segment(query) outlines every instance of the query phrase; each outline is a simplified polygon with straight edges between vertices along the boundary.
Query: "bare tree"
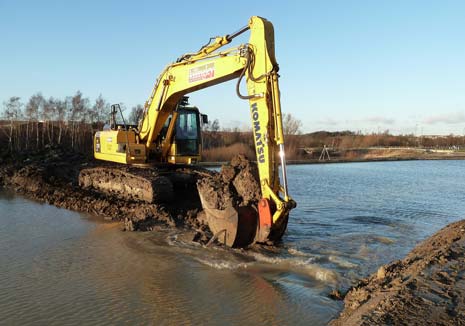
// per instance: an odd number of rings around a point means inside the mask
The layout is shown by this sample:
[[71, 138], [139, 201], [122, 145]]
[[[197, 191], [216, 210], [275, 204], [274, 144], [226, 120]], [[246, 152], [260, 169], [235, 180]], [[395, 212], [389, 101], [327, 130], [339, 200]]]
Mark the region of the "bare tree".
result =
[[94, 104], [92, 108], [93, 118], [91, 122], [97, 122], [104, 123], [109, 112], [109, 103], [102, 97], [101, 93], [97, 99], [96, 99]]
[[87, 118], [88, 124], [86, 124], [88, 131], [88, 135], [90, 136], [90, 140], [93, 141], [93, 137], [95, 124], [103, 125], [104, 121], [106, 115], [109, 110], [109, 105], [106, 101], [100, 93], [93, 106], [87, 108]]
[[63, 134], [63, 130], [65, 126], [66, 113], [67, 109], [67, 101], [65, 100], [55, 100], [55, 108], [56, 118], [58, 125], [59, 130], [58, 131], [57, 141], [58, 145], [61, 145], [62, 141]]
[[44, 146], [44, 134], [47, 134], [48, 142], [51, 145], [53, 145], [53, 119], [55, 118], [56, 112], [56, 100], [52, 97], [49, 98], [49, 99], [44, 102], [42, 113], [42, 117], [44, 125], [44, 128], [42, 134], [42, 146]]
[[88, 114], [89, 100], [83, 97], [82, 93], [78, 90], [75, 95], [71, 99], [71, 108], [69, 114], [68, 120], [68, 124], [71, 124], [71, 149], [75, 149], [79, 124], [81, 122], [85, 122], [86, 118]]
[[76, 122], [85, 120], [88, 107], [88, 104], [89, 100], [88, 99], [83, 97], [82, 93], [78, 90], [75, 95], [71, 98], [71, 108], [69, 116], [69, 120], [72, 121], [76, 121]]
[[141, 105], [139, 104], [133, 107], [132, 108], [129, 117], [129, 124], [132, 124], [137, 125], [142, 117], [143, 115], [144, 107]]
[[301, 133], [302, 122], [294, 117], [290, 114], [283, 114], [283, 133], [286, 135], [297, 135]]
[[220, 127], [219, 121], [220, 120], [217, 119], [213, 120], [209, 120], [208, 123], [203, 125], [202, 128], [204, 132], [202, 134], [202, 140], [204, 148], [210, 148], [214, 147], [219, 146], [220, 142], [220, 137], [219, 133]]
[[[29, 124], [32, 121], [34, 126], [35, 123], [36, 135], [36, 149], [40, 148], [39, 147], [39, 139], [40, 141], [39, 132], [39, 119], [40, 113], [44, 104], [45, 100], [40, 92], [31, 96], [27, 104], [26, 103], [25, 114], [28, 121], [27, 132], [28, 134]], [[30, 140], [28, 139], [25, 141], [27, 142]], [[32, 128], [32, 132], [34, 131]]]
[[[8, 137], [8, 147], [10, 152], [14, 151], [13, 150], [13, 142], [15, 127], [15, 123], [21, 115], [21, 110], [22, 104], [19, 97], [11, 97], [8, 101], [3, 103], [4, 107], [4, 114], [6, 119], [10, 121], [9, 131], [7, 135]], [[17, 147], [20, 148], [19, 144], [18, 142]], [[19, 137], [17, 137], [17, 141], [19, 141]]]
[[220, 128], [219, 120], [217, 119], [213, 120], [209, 120], [207, 124], [204, 124], [202, 128], [203, 128], [204, 131], [208, 131], [217, 132], [221, 129]]

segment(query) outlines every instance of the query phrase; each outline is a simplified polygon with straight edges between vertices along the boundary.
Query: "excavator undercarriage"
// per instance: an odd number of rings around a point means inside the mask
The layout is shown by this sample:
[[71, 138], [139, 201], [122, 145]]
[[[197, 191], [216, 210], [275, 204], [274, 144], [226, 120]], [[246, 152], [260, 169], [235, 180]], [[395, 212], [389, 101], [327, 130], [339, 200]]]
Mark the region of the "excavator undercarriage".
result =
[[274, 243], [280, 240], [287, 226], [287, 217], [279, 224], [274, 224], [272, 229], [265, 229], [261, 226], [259, 217], [260, 189], [256, 164], [247, 160], [243, 155], [237, 155], [229, 165], [223, 166], [220, 172], [215, 172], [198, 166], [165, 164], [161, 165], [130, 166], [108, 163], [87, 167], [81, 170], [79, 177], [79, 184], [82, 188], [119, 199], [125, 201], [138, 202], [160, 205], [175, 205], [181, 201], [191, 209], [199, 209], [198, 219], [200, 223], [208, 226], [211, 232], [212, 241], [217, 241], [230, 247], [246, 247], [254, 243]]

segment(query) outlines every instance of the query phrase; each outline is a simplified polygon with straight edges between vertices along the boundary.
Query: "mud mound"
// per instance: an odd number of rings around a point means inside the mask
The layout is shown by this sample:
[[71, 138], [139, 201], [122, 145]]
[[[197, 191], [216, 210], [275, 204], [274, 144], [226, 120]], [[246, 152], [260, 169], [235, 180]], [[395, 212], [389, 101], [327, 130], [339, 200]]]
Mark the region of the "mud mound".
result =
[[345, 307], [338, 319], [332, 321], [331, 325], [465, 325], [465, 280], [464, 276], [465, 264], [465, 219], [447, 226], [420, 244], [403, 259], [380, 267], [377, 272], [365, 279], [361, 280], [359, 284], [349, 291], [344, 299]]
[[211, 176], [207, 178], [200, 179], [197, 184], [198, 191], [203, 196], [203, 205], [209, 208], [222, 210], [228, 207], [235, 207], [257, 205], [260, 198], [260, 189], [258, 171], [256, 164], [250, 161], [243, 155], [237, 155], [231, 161], [230, 165], [223, 166], [220, 173]]

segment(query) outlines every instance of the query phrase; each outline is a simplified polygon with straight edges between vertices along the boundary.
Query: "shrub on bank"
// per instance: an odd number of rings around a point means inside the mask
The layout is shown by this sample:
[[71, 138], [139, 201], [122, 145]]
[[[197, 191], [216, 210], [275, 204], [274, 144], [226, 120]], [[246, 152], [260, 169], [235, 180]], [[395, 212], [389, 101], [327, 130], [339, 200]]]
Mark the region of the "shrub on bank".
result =
[[256, 156], [254, 151], [249, 145], [242, 143], [235, 143], [228, 146], [224, 146], [213, 148], [203, 150], [202, 155], [202, 161], [207, 162], [220, 162], [231, 161], [232, 157], [238, 154], [243, 154], [251, 160], [255, 160]]

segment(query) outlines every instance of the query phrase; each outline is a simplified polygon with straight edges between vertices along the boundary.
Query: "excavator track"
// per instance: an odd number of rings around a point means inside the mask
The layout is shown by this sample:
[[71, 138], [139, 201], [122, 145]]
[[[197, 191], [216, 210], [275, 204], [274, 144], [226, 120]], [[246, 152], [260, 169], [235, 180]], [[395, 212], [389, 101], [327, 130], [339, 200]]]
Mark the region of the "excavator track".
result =
[[174, 195], [173, 186], [169, 179], [155, 170], [147, 170], [145, 169], [133, 170], [115, 167], [96, 167], [94, 168], [88, 168], [81, 171], [79, 177], [79, 186], [85, 189], [94, 189], [109, 195], [115, 195], [126, 200], [137, 200], [152, 203], [160, 201], [168, 201], [172, 200]]
[[106, 195], [111, 195], [126, 200], [142, 201], [149, 203], [171, 202], [176, 199], [179, 199], [182, 192], [188, 191], [196, 191], [195, 186], [195, 182], [202, 174], [208, 175], [208, 171], [197, 167], [169, 166], [130, 167], [112, 164], [108, 164], [103, 166], [85, 168], [80, 171], [79, 178], [79, 186], [84, 189], [93, 190]]

